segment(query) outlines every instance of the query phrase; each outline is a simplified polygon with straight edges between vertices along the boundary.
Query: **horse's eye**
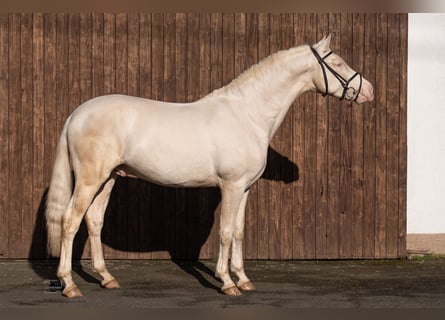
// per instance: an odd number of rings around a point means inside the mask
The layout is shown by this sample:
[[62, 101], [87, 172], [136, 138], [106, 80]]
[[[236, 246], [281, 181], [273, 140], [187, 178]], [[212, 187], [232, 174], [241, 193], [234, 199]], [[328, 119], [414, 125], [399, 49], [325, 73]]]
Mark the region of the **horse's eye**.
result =
[[342, 67], [343, 65], [343, 63], [342, 62], [338, 62], [334, 64], [336, 67]]

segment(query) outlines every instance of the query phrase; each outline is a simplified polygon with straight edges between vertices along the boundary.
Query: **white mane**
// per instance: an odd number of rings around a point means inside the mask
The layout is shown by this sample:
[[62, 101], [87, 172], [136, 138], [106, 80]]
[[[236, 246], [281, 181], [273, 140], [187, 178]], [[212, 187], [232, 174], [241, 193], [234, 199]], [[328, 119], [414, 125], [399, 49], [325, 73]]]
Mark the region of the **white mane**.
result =
[[288, 58], [294, 57], [307, 48], [307, 45], [300, 45], [300, 46], [287, 49], [276, 52], [266, 57], [242, 72], [241, 74], [224, 87], [217, 89], [210, 93], [207, 97], [210, 97], [224, 95], [241, 95], [252, 89], [257, 90], [265, 83], [267, 79], [283, 72], [287, 65]]

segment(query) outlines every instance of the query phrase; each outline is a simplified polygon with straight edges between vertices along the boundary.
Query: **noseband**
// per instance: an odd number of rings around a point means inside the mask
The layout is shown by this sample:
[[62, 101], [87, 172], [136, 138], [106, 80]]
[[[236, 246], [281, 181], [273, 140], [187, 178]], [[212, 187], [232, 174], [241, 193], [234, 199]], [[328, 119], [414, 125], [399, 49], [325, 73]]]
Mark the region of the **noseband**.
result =
[[[361, 89], [362, 83], [362, 75], [358, 72], [357, 72], [347, 80], [345, 79], [339, 74], [331, 67], [325, 62], [326, 58], [334, 52], [331, 51], [323, 57], [320, 56], [316, 50], [312, 47], [310, 47], [312, 52], [316, 58], [321, 67], [323, 74], [325, 85], [325, 91], [322, 95], [324, 98], [328, 93], [328, 81], [327, 77], [326, 70], [327, 69], [335, 76], [340, 83], [343, 88], [343, 92], [340, 100], [344, 99], [349, 91], [352, 90], [352, 98], [347, 100], [356, 101], [359, 95]], [[356, 76], [359, 76], [360, 81], [358, 90], [352, 87], [349, 87], [349, 85]]]

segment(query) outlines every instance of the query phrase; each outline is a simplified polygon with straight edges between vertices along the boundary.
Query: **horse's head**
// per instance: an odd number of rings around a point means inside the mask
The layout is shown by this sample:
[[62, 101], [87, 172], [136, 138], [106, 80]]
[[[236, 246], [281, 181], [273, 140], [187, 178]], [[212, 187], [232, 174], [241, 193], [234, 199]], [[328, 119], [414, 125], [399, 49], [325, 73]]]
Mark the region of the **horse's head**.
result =
[[328, 94], [336, 97], [361, 104], [374, 99], [373, 86], [359, 73], [346, 64], [344, 60], [330, 50], [330, 43], [331, 35], [329, 35], [310, 48], [313, 54], [314, 63], [311, 69], [313, 76], [313, 82], [317, 91], [321, 92], [324, 96]]

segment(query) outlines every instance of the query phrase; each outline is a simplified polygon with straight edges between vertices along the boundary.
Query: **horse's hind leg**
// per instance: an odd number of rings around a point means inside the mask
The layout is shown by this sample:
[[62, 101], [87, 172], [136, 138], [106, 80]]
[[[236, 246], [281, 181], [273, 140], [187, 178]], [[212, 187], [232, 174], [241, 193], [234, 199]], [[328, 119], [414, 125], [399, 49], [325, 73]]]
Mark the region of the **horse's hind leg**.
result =
[[63, 218], [63, 234], [61, 246], [61, 252], [59, 266], [57, 274], [59, 278], [63, 281], [65, 288], [62, 294], [70, 298], [82, 296], [80, 291], [75, 284], [72, 278], [71, 272], [72, 268], [71, 267], [73, 240], [86, 211], [93, 200], [103, 181], [98, 181], [91, 183], [84, 183], [83, 179], [79, 179], [76, 183], [73, 194], [66, 212]]
[[88, 230], [90, 240], [93, 265], [94, 270], [99, 273], [102, 278], [101, 286], [108, 289], [121, 287], [112, 275], [108, 271], [105, 265], [101, 240], [100, 236], [103, 224], [105, 211], [117, 176], [114, 173], [107, 182], [103, 186], [101, 191], [96, 197], [87, 212], [85, 218]]
[[245, 216], [245, 209], [249, 192], [250, 191], [246, 191], [243, 196], [237, 215], [235, 219], [235, 224], [232, 245], [231, 270], [235, 273], [238, 278], [237, 287], [244, 291], [252, 291], [256, 289], [255, 287], [245, 274], [244, 268], [242, 247], [243, 243], [244, 236]]

